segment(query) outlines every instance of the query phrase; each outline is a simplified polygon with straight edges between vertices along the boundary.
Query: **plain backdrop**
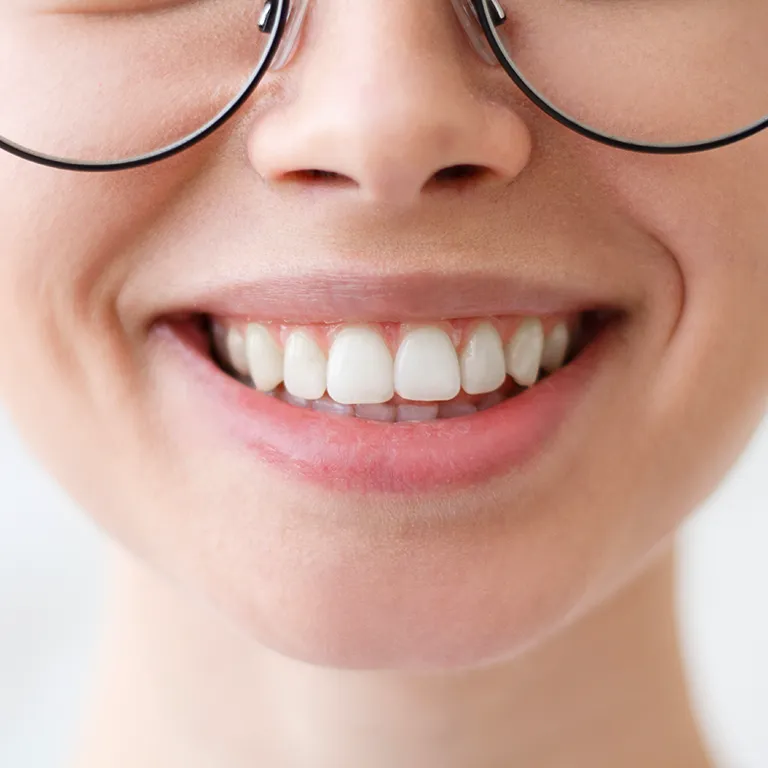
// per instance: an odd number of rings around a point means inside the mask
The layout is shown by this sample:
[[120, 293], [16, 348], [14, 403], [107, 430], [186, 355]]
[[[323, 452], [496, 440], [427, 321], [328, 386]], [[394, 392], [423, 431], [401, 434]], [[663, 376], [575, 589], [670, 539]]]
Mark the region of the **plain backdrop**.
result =
[[[70, 750], [86, 688], [89, 659], [96, 646], [109, 544], [28, 455], [0, 410], [0, 767], [5, 768], [59, 768]], [[683, 527], [679, 588], [682, 616], [681, 628], [691, 684], [700, 718], [720, 768], [768, 768], [768, 422], [768, 418], [720, 490]]]

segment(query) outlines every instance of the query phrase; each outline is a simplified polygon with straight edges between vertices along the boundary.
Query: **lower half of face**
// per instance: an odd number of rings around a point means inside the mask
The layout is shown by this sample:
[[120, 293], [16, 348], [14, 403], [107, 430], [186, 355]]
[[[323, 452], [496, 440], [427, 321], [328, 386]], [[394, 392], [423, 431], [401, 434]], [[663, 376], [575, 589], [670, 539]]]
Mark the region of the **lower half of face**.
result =
[[[84, 223], [86, 212], [60, 209], [31, 241], [20, 217], [6, 220], [11, 237], [0, 271], [0, 314], [5, 326], [0, 393], [30, 445], [69, 491], [113, 536], [153, 566], [215, 603], [262, 644], [309, 662], [345, 667], [426, 669], [475, 665], [509, 657], [583, 612], [628, 579], [725, 475], [764, 413], [768, 381], [768, 350], [759, 340], [768, 305], [768, 231], [758, 205], [768, 200], [760, 172], [746, 194], [743, 176], [714, 161], [687, 164], [679, 178], [649, 161], [636, 159], [610, 181], [625, 203], [604, 262], [585, 257], [579, 292], [589, 271], [602, 288], [595, 306], [529, 298], [527, 310], [505, 309], [504, 296], [523, 290], [519, 270], [535, 271], [511, 257], [481, 277], [431, 268], [402, 281], [386, 282], [372, 271], [350, 292], [327, 270], [315, 288], [302, 283], [296, 323], [242, 292], [223, 290], [150, 313], [121, 299], [136, 288], [130, 259], [110, 261], [118, 236], [104, 244], [104, 231], [79, 224], [76, 238], [63, 234], [73, 217]], [[330, 301], [342, 308], [332, 324], [312, 315], [312, 307]], [[270, 296], [291, 296], [291, 283], [264, 278]], [[710, 193], [724, 178], [735, 194], [729, 203]], [[565, 260], [552, 269], [553, 282], [567, 289], [566, 272]], [[739, 165], [756, 167], [746, 150], [731, 150]], [[153, 274], [152, 285], [174, 283], [173, 271]], [[573, 231], [585, 232], [584, 220], [572, 217]], [[195, 267], [178, 262], [178, 278]], [[65, 265], [56, 248], [74, 254]]]

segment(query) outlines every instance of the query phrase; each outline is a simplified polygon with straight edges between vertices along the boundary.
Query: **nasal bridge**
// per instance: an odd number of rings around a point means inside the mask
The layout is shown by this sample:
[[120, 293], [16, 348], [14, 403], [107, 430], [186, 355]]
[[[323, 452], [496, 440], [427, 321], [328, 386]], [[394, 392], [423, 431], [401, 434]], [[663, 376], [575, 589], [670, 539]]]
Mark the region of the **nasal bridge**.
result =
[[[475, 50], [485, 62], [492, 65], [497, 63], [497, 59], [487, 42], [481, 25], [478, 19], [477, 5], [486, 3], [493, 25], [498, 26], [505, 22], [507, 18], [506, 13], [498, 0], [450, 0], [460, 23]], [[310, 0], [283, 0], [289, 4], [288, 16], [279, 47], [271, 63], [271, 69], [279, 70], [289, 62], [295, 49], [307, 11]], [[271, 33], [278, 17], [276, 0], [266, 0], [259, 19], [259, 28], [264, 33]]]

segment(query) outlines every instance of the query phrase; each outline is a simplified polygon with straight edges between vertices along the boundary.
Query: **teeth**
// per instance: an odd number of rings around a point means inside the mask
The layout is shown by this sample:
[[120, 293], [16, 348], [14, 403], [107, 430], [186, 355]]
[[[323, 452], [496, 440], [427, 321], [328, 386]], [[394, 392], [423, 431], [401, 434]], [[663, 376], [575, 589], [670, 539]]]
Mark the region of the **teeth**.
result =
[[396, 393], [405, 399], [423, 401], [442, 401], [452, 399], [460, 392], [461, 380], [459, 363], [453, 343], [446, 333], [437, 327], [422, 327], [408, 333], [399, 346], [394, 365], [394, 384]]
[[421, 404], [364, 404], [353, 406], [336, 403], [326, 396], [316, 400], [309, 400], [294, 396], [282, 390], [278, 390], [277, 397], [285, 402], [295, 406], [346, 417], [353, 416], [367, 420], [382, 422], [419, 422], [453, 418], [470, 415], [501, 402], [506, 398], [499, 392], [489, 393], [478, 407], [468, 402]]
[[259, 324], [249, 324], [245, 336], [245, 349], [250, 375], [255, 387], [261, 391], [270, 391], [277, 387], [283, 380], [283, 352], [267, 328]]
[[461, 373], [461, 387], [467, 394], [479, 394], [494, 391], [502, 385], [506, 377], [505, 358], [501, 338], [495, 328], [489, 323], [483, 323], [476, 328], [470, 337], [461, 355], [460, 361]]
[[338, 415], [349, 416], [355, 416], [355, 410], [353, 406], [345, 405], [334, 401], [325, 396], [317, 400], [312, 401], [312, 409], [316, 411]]
[[561, 367], [567, 353], [570, 340], [570, 334], [567, 325], [563, 323], [559, 323], [552, 328], [546, 339], [542, 353], [541, 366], [546, 370], [551, 372]]
[[438, 418], [439, 404], [427, 405], [420, 405], [402, 404], [397, 406], [397, 422], [428, 421]]
[[538, 318], [526, 318], [520, 325], [512, 339], [508, 342], [506, 350], [506, 370], [520, 386], [531, 386], [536, 382], [539, 372], [544, 344], [544, 335], [542, 323]]
[[245, 375], [249, 373], [246, 355], [246, 344], [242, 333], [235, 327], [226, 328], [218, 323], [214, 323], [213, 328], [214, 342], [218, 355], [239, 374]]
[[[224, 367], [259, 390], [324, 412], [382, 421], [417, 421], [466, 415], [491, 407], [505, 398], [507, 374], [522, 388], [534, 385], [543, 371], [552, 372], [563, 365], [571, 347], [581, 344], [580, 329], [583, 317], [562, 315], [546, 322], [552, 329], [545, 335], [541, 317], [499, 318], [461, 321], [455, 331], [443, 323], [404, 328], [396, 353], [389, 342], [390, 324], [323, 327], [276, 327], [268, 323], [231, 324], [212, 321], [212, 343]], [[466, 394], [484, 396], [473, 403], [453, 402], [462, 389]], [[460, 355], [453, 345], [463, 333]], [[391, 402], [396, 394], [402, 399], [395, 405]]]
[[394, 395], [393, 359], [382, 336], [372, 329], [364, 327], [348, 327], [341, 331], [336, 337], [330, 349], [327, 373], [327, 392], [336, 402], [344, 404], [378, 404], [388, 402]]
[[309, 407], [313, 404], [310, 400], [292, 395], [291, 393], [286, 391], [282, 391], [279, 395], [279, 399], [294, 406], [301, 407]]
[[354, 410], [357, 417], [372, 420], [386, 422], [394, 422], [396, 419], [396, 407], [392, 405], [378, 404], [365, 404], [356, 406]]
[[476, 413], [478, 409], [474, 404], [466, 402], [458, 402], [454, 403], [441, 403], [439, 406], [439, 418], [452, 418], [469, 415]]
[[284, 368], [284, 380], [285, 386], [289, 393], [295, 396], [309, 400], [315, 400], [321, 398], [325, 392], [326, 386], [326, 359], [321, 349], [309, 333], [302, 331], [295, 331], [290, 334], [285, 345]]
[[477, 411], [481, 411], [486, 410], [499, 404], [504, 400], [504, 397], [499, 390], [486, 395], [476, 406]]

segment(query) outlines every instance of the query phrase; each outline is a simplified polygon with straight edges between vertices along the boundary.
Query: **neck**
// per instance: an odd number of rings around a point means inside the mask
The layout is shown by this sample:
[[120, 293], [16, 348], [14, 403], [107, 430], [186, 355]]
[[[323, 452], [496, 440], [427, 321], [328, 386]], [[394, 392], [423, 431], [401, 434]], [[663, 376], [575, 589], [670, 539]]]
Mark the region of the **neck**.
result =
[[369, 768], [422, 768], [425, 764], [453, 768], [524, 765], [528, 768], [571, 768], [710, 767], [691, 712], [679, 650], [674, 609], [674, 550], [661, 553], [638, 578], [585, 618], [521, 658], [491, 667], [442, 675], [407, 675], [395, 672], [352, 672], [314, 667], [280, 656], [255, 644], [203, 604], [193, 602], [160, 577], [124, 555], [116, 553], [108, 622], [94, 694], [87, 712], [78, 768], [133, 768], [137, 765], [194, 768], [206, 766], [294, 768], [365, 766]]

